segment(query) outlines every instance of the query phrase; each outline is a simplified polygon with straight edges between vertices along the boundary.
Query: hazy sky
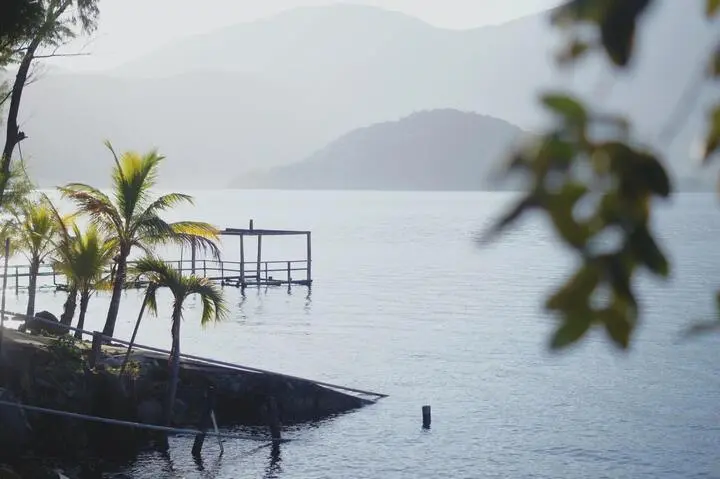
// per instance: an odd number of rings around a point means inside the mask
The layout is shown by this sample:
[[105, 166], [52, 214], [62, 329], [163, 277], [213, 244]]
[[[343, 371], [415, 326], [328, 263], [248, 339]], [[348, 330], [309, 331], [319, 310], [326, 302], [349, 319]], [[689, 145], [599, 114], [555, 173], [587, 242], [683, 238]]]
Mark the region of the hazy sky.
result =
[[110, 68], [183, 36], [210, 31], [224, 26], [250, 21], [298, 6], [334, 3], [350, 3], [372, 5], [403, 12], [420, 18], [433, 25], [449, 28], [468, 28], [501, 22], [549, 8], [558, 4], [561, 0], [354, 0], [352, 2], [325, 0], [205, 0], [101, 0], [101, 19], [99, 29], [88, 45], [88, 38], [73, 46], [75, 50], [84, 46], [85, 51], [92, 52], [91, 56], [67, 59], [58, 62], [62, 67], [75, 69], [90, 70]]

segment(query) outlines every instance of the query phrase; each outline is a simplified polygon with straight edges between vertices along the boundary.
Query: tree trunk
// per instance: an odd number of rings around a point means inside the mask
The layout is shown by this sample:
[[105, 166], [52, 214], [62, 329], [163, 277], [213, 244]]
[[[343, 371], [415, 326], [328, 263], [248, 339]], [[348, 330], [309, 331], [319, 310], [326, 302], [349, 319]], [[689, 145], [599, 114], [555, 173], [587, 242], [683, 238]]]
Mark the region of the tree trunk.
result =
[[17, 121], [22, 96], [32, 62], [34, 60], [36, 51], [54, 29], [52, 28], [58, 19], [70, 5], [72, 2], [67, 1], [57, 7], [55, 11], [49, 11], [44, 23], [29, 44], [19, 64], [11, 95], [6, 126], [5, 144], [0, 159], [0, 205], [3, 204], [5, 191], [9, 179], [12, 154], [18, 143], [22, 140]]
[[127, 261], [128, 253], [121, 252], [118, 260], [116, 272], [113, 283], [113, 290], [110, 304], [106, 320], [103, 331], [103, 335], [111, 337], [113, 336], [118, 314], [121, 297], [124, 286], [126, 275]]
[[[120, 376], [123, 376], [131, 354], [139, 328], [143, 315], [147, 305], [148, 299], [148, 295], [146, 294], [143, 301], [130, 341], [121, 369]], [[150, 284], [149, 288], [153, 286]]]
[[77, 298], [77, 289], [71, 285], [69, 288], [68, 295], [63, 307], [63, 313], [61, 314], [60, 323], [65, 326], [71, 326], [74, 315], [75, 314]]
[[170, 427], [173, 415], [173, 408], [175, 401], [179, 381], [180, 359], [180, 332], [181, 310], [176, 307], [173, 312], [172, 337], [172, 345], [170, 361], [170, 372], [171, 376], [167, 394], [167, 400], [165, 410], [165, 424]]
[[34, 317], [35, 307], [35, 303], [37, 280], [40, 262], [38, 258], [33, 258], [31, 261], [29, 273], [29, 289], [28, 302], [27, 306], [26, 315], [30, 317]]
[[[83, 290], [80, 296], [80, 307], [79, 318], [77, 326], [78, 329], [84, 329], [85, 317], [90, 297], [90, 290]], [[82, 334], [84, 334], [79, 331], [75, 331], [75, 339], [82, 339]]]
[[35, 53], [43, 38], [39, 34], [29, 45], [19, 65], [12, 91], [6, 124], [6, 129], [5, 142], [2, 154], [2, 160], [0, 164], [0, 205], [3, 204], [5, 189], [9, 180], [11, 159], [16, 145], [22, 140], [17, 122], [20, 104], [24, 88]]

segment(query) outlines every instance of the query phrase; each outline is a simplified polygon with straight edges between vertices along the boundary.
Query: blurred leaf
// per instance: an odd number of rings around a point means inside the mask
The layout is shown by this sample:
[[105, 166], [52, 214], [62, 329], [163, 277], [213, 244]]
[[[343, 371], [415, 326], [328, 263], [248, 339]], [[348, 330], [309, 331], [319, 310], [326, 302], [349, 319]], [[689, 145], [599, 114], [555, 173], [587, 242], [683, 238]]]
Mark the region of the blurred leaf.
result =
[[565, 319], [562, 325], [556, 330], [551, 339], [550, 346], [551, 350], [560, 350], [578, 341], [589, 329], [592, 323], [589, 310], [585, 313], [579, 313]]
[[580, 124], [584, 124], [587, 119], [587, 114], [585, 109], [579, 101], [566, 95], [560, 94], [547, 94], [541, 97], [542, 103], [551, 110], [565, 118], [569, 123]]
[[709, 18], [713, 16], [717, 13], [720, 8], [720, 0], [706, 0], [706, 14]]
[[668, 261], [645, 226], [638, 226], [630, 237], [629, 241], [632, 248], [633, 252], [638, 259], [654, 273], [663, 277], [668, 277], [670, 268]]
[[632, 269], [631, 261], [623, 257], [619, 254], [605, 256], [606, 260], [607, 270], [611, 285], [618, 299], [622, 299], [630, 304], [634, 309], [637, 306], [634, 294], [632, 291], [630, 279], [631, 279]]
[[511, 224], [515, 221], [528, 209], [538, 206], [538, 202], [535, 196], [531, 194], [524, 198], [498, 220], [486, 233], [482, 235], [479, 241], [482, 244], [488, 243], [501, 233]]
[[610, 307], [602, 310], [598, 312], [598, 317], [605, 327], [606, 331], [614, 343], [622, 349], [627, 349], [629, 345], [631, 333], [633, 329], [633, 325], [623, 313], [619, 305], [614, 304]]
[[709, 131], [705, 141], [705, 144], [703, 157], [704, 163], [707, 163], [710, 158], [717, 150], [720, 145], [720, 104], [714, 106], [710, 115], [710, 120]]
[[708, 71], [709, 75], [716, 78], [720, 76], [720, 45], [714, 51], [712, 56], [710, 60]]
[[559, 192], [548, 196], [544, 203], [545, 208], [550, 216], [557, 231], [568, 244], [576, 248], [581, 248], [585, 246], [589, 237], [589, 228], [575, 219], [573, 212], [576, 203], [589, 191], [586, 185], [576, 182], [567, 182]]
[[671, 192], [671, 185], [669, 177], [665, 169], [658, 159], [647, 153], [635, 153], [635, 173], [645, 184], [650, 192], [665, 198], [669, 196]]
[[545, 136], [535, 152], [534, 163], [534, 172], [538, 181], [542, 182], [549, 171], [554, 170], [567, 171], [571, 164], [576, 152], [575, 146], [567, 141], [561, 139], [558, 134], [554, 133]]
[[567, 45], [557, 56], [557, 61], [562, 65], [572, 63], [580, 58], [589, 51], [591, 45], [581, 40], [575, 39]]
[[570, 25], [577, 22], [593, 22], [599, 24], [603, 17], [607, 6], [603, 3], [608, 0], [571, 0], [556, 9], [552, 14], [551, 19], [552, 23], [558, 26], [563, 26]]
[[608, 10], [600, 26], [601, 39], [607, 53], [611, 59], [617, 66], [624, 67], [628, 64], [632, 54], [637, 20], [652, 0], [605, 0], [608, 5]]
[[546, 301], [546, 309], [553, 311], [578, 311], [587, 310], [590, 297], [599, 283], [602, 276], [602, 272], [599, 266], [596, 262], [588, 262], [581, 267], [569, 280]]

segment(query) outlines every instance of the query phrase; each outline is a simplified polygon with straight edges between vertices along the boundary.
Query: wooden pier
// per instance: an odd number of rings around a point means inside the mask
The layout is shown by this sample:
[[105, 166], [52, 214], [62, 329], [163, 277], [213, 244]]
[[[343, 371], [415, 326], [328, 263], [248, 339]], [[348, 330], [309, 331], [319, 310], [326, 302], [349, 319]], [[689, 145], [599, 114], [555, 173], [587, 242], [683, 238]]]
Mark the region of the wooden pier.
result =
[[[240, 288], [270, 286], [312, 286], [312, 248], [310, 231], [255, 229], [251, 219], [248, 229], [226, 228], [219, 233], [223, 237], [237, 237], [239, 244], [239, 260], [235, 261], [216, 259], [198, 258], [198, 250], [194, 247], [190, 248], [190, 259], [184, 259], [181, 251], [181, 260], [167, 260], [166, 263], [177, 269], [183, 275], [197, 275], [219, 283], [223, 286], [232, 286]], [[306, 246], [306, 255], [305, 259], [283, 260], [263, 260], [262, 239], [268, 236], [300, 236], [305, 238]], [[51, 264], [42, 264], [38, 273], [38, 287], [67, 290], [67, 282], [62, 274], [56, 271]], [[27, 288], [29, 275], [29, 265], [8, 265], [8, 288], [14, 287], [17, 294], [21, 288]], [[145, 287], [146, 281], [132, 281], [132, 271], [133, 261], [128, 261], [128, 280], [125, 287], [129, 289]], [[254, 237], [257, 241], [256, 254], [246, 253], [245, 237]], [[112, 274], [109, 267], [106, 274]]]

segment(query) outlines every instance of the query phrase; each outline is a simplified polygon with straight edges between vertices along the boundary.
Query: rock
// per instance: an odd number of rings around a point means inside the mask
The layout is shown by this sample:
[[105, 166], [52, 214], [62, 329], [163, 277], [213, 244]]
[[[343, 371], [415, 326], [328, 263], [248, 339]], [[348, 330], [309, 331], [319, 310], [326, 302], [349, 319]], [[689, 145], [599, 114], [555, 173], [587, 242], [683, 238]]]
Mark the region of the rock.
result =
[[48, 311], [42, 311], [35, 314], [35, 317], [56, 323], [57, 325], [52, 325], [44, 322], [38, 321], [33, 318], [26, 320], [23, 326], [24, 329], [32, 334], [39, 334], [44, 333], [52, 335], [60, 335], [65, 333], [68, 331], [61, 326], [58, 318]]
[[[23, 410], [16, 407], [5, 405], [0, 405], [0, 454], [11, 454], [11, 451], [21, 450], [31, 440], [31, 430]], [[0, 388], [0, 401], [19, 403], [12, 392], [6, 389]]]
[[140, 422], [148, 424], [162, 424], [163, 420], [163, 407], [159, 400], [152, 399], [147, 399], [140, 403], [137, 408], [137, 416]]

